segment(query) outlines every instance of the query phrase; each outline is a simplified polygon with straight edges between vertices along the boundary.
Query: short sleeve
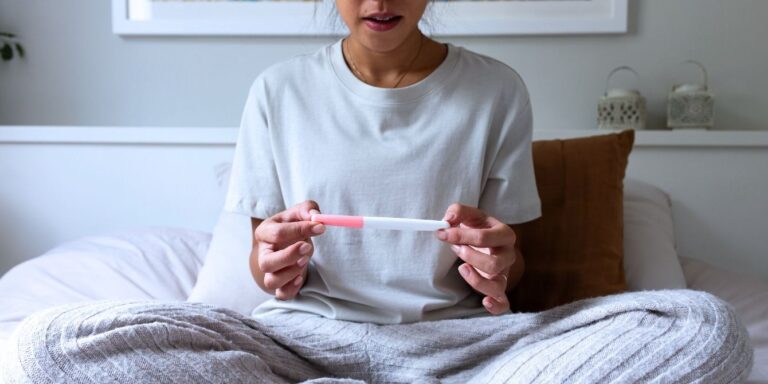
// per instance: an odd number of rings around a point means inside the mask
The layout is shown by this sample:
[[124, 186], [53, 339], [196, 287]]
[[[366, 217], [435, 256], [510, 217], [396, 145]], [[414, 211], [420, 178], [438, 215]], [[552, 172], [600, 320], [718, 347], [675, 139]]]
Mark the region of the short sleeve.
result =
[[241, 120], [225, 203], [224, 210], [229, 212], [238, 213], [256, 218], [264, 219], [286, 209], [284, 202], [270, 138], [268, 96], [262, 81], [258, 78], [250, 89]]
[[536, 184], [533, 164], [531, 140], [533, 123], [531, 106], [527, 90], [520, 77], [515, 77], [514, 97], [501, 98], [502, 104], [497, 112], [498, 117], [494, 119], [495, 126], [489, 139], [485, 160], [488, 167], [483, 171], [487, 174], [480, 198], [479, 208], [507, 224], [516, 224], [533, 220], [541, 215], [541, 205]]

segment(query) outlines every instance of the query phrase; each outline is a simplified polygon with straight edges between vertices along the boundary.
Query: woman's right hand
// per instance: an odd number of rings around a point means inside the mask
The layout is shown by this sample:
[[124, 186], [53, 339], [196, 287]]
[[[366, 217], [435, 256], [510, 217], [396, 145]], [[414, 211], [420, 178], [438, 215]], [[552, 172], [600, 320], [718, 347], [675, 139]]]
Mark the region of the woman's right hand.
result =
[[251, 268], [257, 267], [263, 275], [263, 288], [280, 300], [290, 300], [296, 296], [306, 279], [308, 265], [314, 249], [311, 237], [324, 233], [326, 227], [322, 224], [311, 222], [310, 215], [320, 213], [318, 204], [312, 200], [308, 200], [279, 213], [261, 222], [254, 230], [254, 253], [257, 259], [255, 265], [252, 257]]

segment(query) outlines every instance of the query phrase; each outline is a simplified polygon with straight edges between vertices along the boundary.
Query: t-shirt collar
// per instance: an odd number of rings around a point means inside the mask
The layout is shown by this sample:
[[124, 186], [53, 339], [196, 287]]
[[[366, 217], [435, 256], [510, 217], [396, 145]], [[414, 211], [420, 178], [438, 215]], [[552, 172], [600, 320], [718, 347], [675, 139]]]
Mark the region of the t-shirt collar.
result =
[[396, 104], [407, 103], [424, 96], [442, 86], [455, 67], [458, 55], [458, 48], [447, 42], [448, 52], [447, 56], [443, 61], [434, 71], [425, 78], [414, 84], [400, 88], [383, 88], [371, 86], [357, 78], [348, 67], [343, 56], [342, 47], [342, 39], [328, 47], [328, 55], [337, 78], [347, 89], [369, 101], [379, 103]]

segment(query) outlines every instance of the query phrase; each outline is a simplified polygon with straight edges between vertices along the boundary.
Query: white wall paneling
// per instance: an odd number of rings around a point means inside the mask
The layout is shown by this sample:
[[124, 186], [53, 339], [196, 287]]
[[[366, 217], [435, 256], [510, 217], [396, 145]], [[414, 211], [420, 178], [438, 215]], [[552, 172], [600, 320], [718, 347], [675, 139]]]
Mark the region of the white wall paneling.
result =
[[[171, 226], [211, 231], [223, 204], [222, 167], [232, 160], [237, 128], [192, 128], [0, 126], [0, 274], [20, 261], [33, 257], [62, 242], [82, 236], [148, 226]], [[679, 251], [682, 255], [700, 259], [722, 267], [756, 275], [768, 281], [768, 198], [768, 132], [692, 132], [639, 131], [628, 169], [628, 176], [654, 183], [672, 196]], [[565, 138], [607, 133], [599, 130], [543, 131], [534, 132], [535, 139]]]

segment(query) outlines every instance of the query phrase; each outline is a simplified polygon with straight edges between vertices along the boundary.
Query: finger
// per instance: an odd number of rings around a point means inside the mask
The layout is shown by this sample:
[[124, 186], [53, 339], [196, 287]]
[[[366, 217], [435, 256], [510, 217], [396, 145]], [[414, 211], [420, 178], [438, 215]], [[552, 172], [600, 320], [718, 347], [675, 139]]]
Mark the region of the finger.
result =
[[443, 220], [448, 221], [453, 226], [463, 223], [473, 227], [486, 227], [486, 223], [489, 216], [483, 211], [478, 208], [455, 203], [448, 207], [444, 216]]
[[496, 298], [500, 303], [505, 295], [506, 285], [506, 281], [503, 277], [498, 275], [492, 278], [486, 278], [479, 274], [471, 265], [465, 263], [459, 266], [459, 272], [467, 283], [478, 292]]
[[510, 310], [510, 304], [505, 294], [500, 300], [489, 296], [484, 297], [482, 301], [483, 305], [489, 313], [496, 315], [504, 313]]
[[288, 283], [275, 291], [275, 295], [276, 299], [281, 300], [290, 300], [296, 297], [302, 286], [305, 278], [303, 273]]
[[258, 261], [260, 270], [265, 273], [273, 273], [284, 268], [294, 265], [300, 267], [306, 266], [313, 251], [313, 245], [309, 242], [305, 241], [301, 241], [280, 250], [274, 250], [270, 245], [266, 244], [262, 247], [260, 242]]
[[310, 237], [319, 235], [325, 232], [325, 225], [307, 221], [292, 222], [280, 223], [282, 222], [268, 221], [256, 228], [255, 235], [258, 241], [266, 242], [279, 245], [282, 244], [290, 244]]
[[457, 256], [474, 267], [476, 269], [484, 272], [490, 275], [497, 275], [501, 273], [514, 263], [515, 254], [514, 251], [504, 247], [492, 248], [476, 248], [472, 246], [462, 245], [451, 245], [451, 248]]
[[453, 244], [461, 244], [472, 245], [478, 247], [497, 247], [513, 245], [516, 240], [514, 231], [507, 225], [500, 222], [487, 229], [472, 228], [465, 226], [453, 227], [436, 231], [436, 237], [441, 240]]
[[315, 210], [318, 214], [320, 210], [318, 203], [312, 200], [307, 200], [303, 202], [295, 205], [273, 216], [272, 219], [278, 222], [283, 222], [310, 221], [310, 211]]
[[265, 273], [264, 278], [264, 285], [268, 290], [273, 291], [293, 283], [297, 277], [302, 275], [305, 268], [296, 266], [288, 267], [273, 273]]

